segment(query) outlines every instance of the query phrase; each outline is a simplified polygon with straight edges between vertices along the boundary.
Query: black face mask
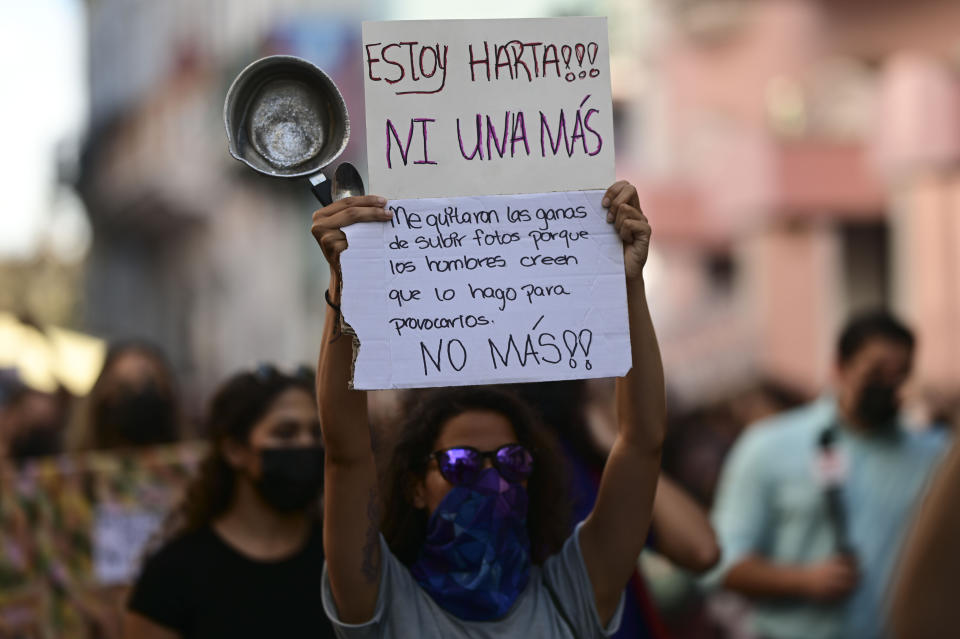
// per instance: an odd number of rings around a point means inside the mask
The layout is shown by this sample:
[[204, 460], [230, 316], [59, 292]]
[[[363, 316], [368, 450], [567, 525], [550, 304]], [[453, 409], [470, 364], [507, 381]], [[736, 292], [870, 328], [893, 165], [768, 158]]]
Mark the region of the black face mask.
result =
[[255, 483], [256, 489], [265, 502], [278, 512], [287, 513], [303, 510], [318, 499], [323, 484], [324, 452], [320, 446], [303, 447], [263, 448], [260, 453], [262, 475]]
[[869, 382], [861, 391], [856, 410], [857, 415], [867, 426], [875, 428], [891, 427], [899, 411], [899, 404], [896, 387], [878, 382]]
[[99, 409], [97, 418], [98, 428], [104, 442], [109, 445], [123, 446], [127, 445], [142, 446], [173, 442], [176, 438], [175, 410], [172, 400], [154, 384], [151, 383], [140, 389], [123, 388], [118, 395], [105, 401]]
[[26, 459], [54, 455], [59, 453], [61, 449], [61, 440], [59, 430], [46, 426], [29, 427], [25, 432], [14, 437], [10, 444], [9, 453], [10, 457], [18, 461]]

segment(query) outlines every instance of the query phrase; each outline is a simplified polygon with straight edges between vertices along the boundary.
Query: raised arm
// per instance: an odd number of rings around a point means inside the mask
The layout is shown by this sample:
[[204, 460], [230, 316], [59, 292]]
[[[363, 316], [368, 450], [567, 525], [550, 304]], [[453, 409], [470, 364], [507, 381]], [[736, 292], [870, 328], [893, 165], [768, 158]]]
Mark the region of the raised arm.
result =
[[631, 344], [632, 367], [626, 377], [617, 380], [616, 389], [618, 433], [606, 464], [595, 506], [580, 531], [581, 548], [602, 622], [607, 623], [615, 611], [622, 591], [634, 569], [647, 535], [660, 466], [660, 458], [665, 432], [666, 411], [664, 381], [659, 349], [648, 309], [642, 272], [647, 256], [651, 232], [649, 224], [640, 209], [636, 188], [622, 180], [611, 186], [604, 196], [603, 203], [608, 209], [608, 221], [614, 224], [623, 241]]
[[[348, 389], [353, 359], [352, 339], [346, 335], [337, 337], [336, 313], [328, 307], [317, 374], [317, 396], [325, 449], [324, 519], [323, 537], [331, 589], [341, 620], [347, 623], [360, 623], [369, 620], [374, 614], [379, 585], [380, 565], [379, 527], [380, 511], [376, 471], [367, 417], [366, 392]], [[341, 200], [314, 212], [312, 231], [330, 265], [330, 297], [337, 306], [340, 302], [340, 253], [348, 247], [346, 237], [341, 229], [353, 223], [390, 220], [389, 213], [384, 210], [385, 200], [374, 196], [360, 196]]]

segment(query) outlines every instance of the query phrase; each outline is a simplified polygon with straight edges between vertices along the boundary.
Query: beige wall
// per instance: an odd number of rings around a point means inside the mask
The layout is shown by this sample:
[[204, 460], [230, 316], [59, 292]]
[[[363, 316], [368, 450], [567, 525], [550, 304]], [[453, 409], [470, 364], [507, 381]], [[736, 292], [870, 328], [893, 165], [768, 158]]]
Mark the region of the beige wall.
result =
[[817, 391], [828, 382], [833, 342], [838, 319], [836, 315], [841, 281], [841, 255], [836, 234], [827, 223], [798, 221], [779, 224], [755, 235], [747, 240], [745, 255], [748, 269], [751, 307], [756, 316], [759, 362], [761, 370], [767, 374], [812, 393]]

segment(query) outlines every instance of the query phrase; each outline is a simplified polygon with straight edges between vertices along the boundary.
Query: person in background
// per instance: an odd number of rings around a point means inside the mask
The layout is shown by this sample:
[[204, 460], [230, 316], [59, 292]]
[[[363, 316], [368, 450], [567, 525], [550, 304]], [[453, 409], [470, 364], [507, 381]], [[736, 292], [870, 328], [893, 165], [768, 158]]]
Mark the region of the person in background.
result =
[[770, 378], [762, 378], [726, 396], [692, 407], [682, 408], [683, 403], [678, 399], [672, 404], [668, 396], [668, 406], [677, 406], [670, 419], [663, 457], [663, 470], [682, 485], [698, 503], [709, 509], [713, 502], [721, 469], [730, 450], [745, 428], [775, 414], [798, 407], [809, 402], [812, 398]]
[[707, 585], [719, 585], [750, 597], [754, 602], [753, 625], [760, 637], [774, 639], [875, 639], [885, 634], [884, 599], [903, 536], [930, 474], [942, 454], [943, 436], [934, 432], [912, 432], [903, 428], [899, 413], [901, 391], [911, 371], [915, 339], [910, 330], [886, 312], [873, 312], [854, 318], [841, 333], [837, 349], [834, 393], [800, 408], [765, 420], [744, 432], [725, 463], [713, 511], [713, 521], [723, 549], [722, 563], [707, 579]]
[[[665, 395], [659, 350], [647, 306], [642, 272], [650, 240], [650, 227], [640, 209], [635, 187], [618, 181], [602, 196], [608, 219], [622, 239], [633, 367], [627, 375], [617, 380], [618, 435], [605, 468], [597, 501], [588, 518], [563, 542], [553, 532], [566, 523], [554, 512], [560, 504], [556, 476], [563, 468], [536, 444], [545, 439], [525, 404], [494, 388], [442, 389], [408, 419], [410, 445], [399, 444], [393, 456], [396, 464], [411, 470], [383, 503], [388, 523], [397, 509], [407, 512], [396, 535], [385, 525], [381, 536], [380, 496], [368, 424], [366, 392], [348, 388], [353, 360], [352, 340], [333, 337], [340, 318], [327, 312], [317, 385], [326, 449], [324, 607], [341, 637], [607, 637], [618, 629], [623, 592], [647, 536], [664, 433]], [[340, 301], [339, 255], [348, 245], [342, 228], [355, 223], [384, 222], [390, 219], [383, 197], [366, 196], [345, 198], [314, 213], [312, 231], [331, 267], [329, 303], [336, 312]]]
[[104, 450], [147, 446], [171, 443], [178, 440], [180, 433], [180, 413], [175, 381], [170, 365], [159, 348], [147, 342], [132, 341], [114, 344], [108, 352], [101, 372], [90, 393], [79, 406], [79, 414], [68, 435], [67, 447], [71, 450]]
[[[668, 406], [674, 407], [664, 448], [662, 472], [681, 485], [700, 507], [710, 510], [723, 463], [730, 449], [746, 427], [765, 418], [809, 402], [810, 398], [771, 378], [761, 378], [747, 383], [744, 387], [695, 406], [684, 407], [684, 402], [677, 396], [672, 403], [668, 395]], [[695, 579], [688, 579], [656, 561], [657, 557], [647, 556], [645, 568], [649, 589], [658, 603], [671, 636], [693, 639], [704, 639], [708, 637], [754, 638], [749, 629], [749, 602], [739, 594], [726, 590], [704, 593]]]
[[[583, 521], [594, 506], [607, 454], [598, 440], [602, 437], [597, 431], [615, 430], [614, 396], [583, 380], [514, 385], [512, 389], [539, 412], [543, 420], [558, 437], [572, 479], [574, 521]], [[720, 551], [706, 512], [677, 484], [661, 473], [655, 494], [648, 546], [668, 559], [675, 565], [695, 574], [703, 573], [713, 567], [719, 559]], [[642, 576], [636, 571], [627, 587], [627, 595], [621, 627], [615, 637], [650, 638], [668, 636], [663, 623], [648, 593]]]
[[324, 557], [319, 503], [323, 473], [323, 450], [311, 375], [288, 376], [266, 366], [254, 372], [238, 374], [225, 383], [213, 399], [208, 420], [211, 448], [170, 523], [169, 541], [149, 557], [130, 597], [123, 635], [130, 639], [234, 639], [276, 637], [287, 639], [333, 637], [332, 629], [319, 605]]
[[906, 543], [891, 598], [891, 636], [895, 639], [938, 639], [960, 635], [960, 606], [958, 606], [956, 580], [960, 570], [960, 445], [954, 443], [950, 452], [932, 483], [928, 497], [922, 506]]
[[45, 393], [22, 385], [9, 394], [5, 403], [0, 408], [0, 456], [18, 462], [34, 458], [56, 455], [62, 451], [62, 442], [67, 403], [70, 396], [64, 389], [54, 393]]

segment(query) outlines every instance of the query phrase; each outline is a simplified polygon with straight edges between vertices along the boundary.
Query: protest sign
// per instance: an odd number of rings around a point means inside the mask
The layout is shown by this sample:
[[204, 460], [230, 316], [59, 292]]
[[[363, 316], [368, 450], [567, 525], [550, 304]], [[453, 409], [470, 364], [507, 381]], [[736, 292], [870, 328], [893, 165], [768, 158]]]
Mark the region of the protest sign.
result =
[[583, 190], [607, 187], [614, 179], [614, 151], [606, 18], [554, 18], [546, 19], [364, 22], [363, 51], [369, 191], [392, 199]]
[[614, 180], [613, 129], [605, 18], [557, 18], [537, 20], [472, 20], [363, 23], [363, 41], [370, 192], [388, 197], [392, 223], [347, 226], [348, 249], [341, 255], [344, 319], [358, 337], [353, 386], [360, 389], [420, 387], [551, 380], [624, 375], [631, 367], [622, 245], [600, 204], [603, 192]]
[[600, 202], [604, 191], [491, 196], [470, 198], [397, 200], [388, 204], [395, 217], [390, 224], [359, 224], [346, 228], [349, 247], [340, 257], [344, 274], [343, 313], [361, 342], [354, 369], [354, 388], [367, 389], [438, 386], [568, 379], [624, 375], [631, 367], [621, 240], [611, 231]]

